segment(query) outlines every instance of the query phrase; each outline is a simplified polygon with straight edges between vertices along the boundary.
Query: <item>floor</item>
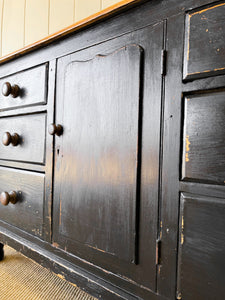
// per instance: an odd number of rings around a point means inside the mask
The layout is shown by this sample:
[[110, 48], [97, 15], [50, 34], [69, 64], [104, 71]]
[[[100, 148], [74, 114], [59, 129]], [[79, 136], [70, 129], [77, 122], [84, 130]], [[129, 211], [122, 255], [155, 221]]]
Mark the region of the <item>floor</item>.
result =
[[61, 300], [59, 299], [68, 300], [72, 299], [79, 300], [95, 300], [97, 299], [87, 294], [75, 286], [62, 279], [36, 263], [17, 252], [13, 249], [7, 246], [4, 247], [5, 255], [4, 260], [0, 262], [0, 300], [5, 300]]

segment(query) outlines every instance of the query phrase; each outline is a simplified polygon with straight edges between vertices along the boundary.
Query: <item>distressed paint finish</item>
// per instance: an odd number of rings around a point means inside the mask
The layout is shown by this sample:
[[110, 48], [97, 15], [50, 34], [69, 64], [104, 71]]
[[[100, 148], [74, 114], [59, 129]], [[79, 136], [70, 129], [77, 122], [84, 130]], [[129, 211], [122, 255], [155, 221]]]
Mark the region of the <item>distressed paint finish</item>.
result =
[[[0, 146], [0, 159], [5, 160], [11, 160], [35, 163], [40, 164], [45, 164], [45, 141], [46, 119], [46, 113], [41, 114], [22, 116], [14, 116], [6, 118], [0, 118], [0, 137], [2, 137], [5, 132], [9, 132], [11, 135], [15, 133], [19, 134], [19, 142], [17, 146], [10, 145], [6, 146], [1, 141]], [[31, 125], [32, 123], [32, 131], [31, 129]]]
[[14, 205], [10, 203], [6, 206], [1, 205], [0, 214], [0, 219], [30, 233], [31, 234], [42, 238], [44, 234], [43, 231], [43, 212], [44, 190], [44, 182], [45, 178], [44, 174], [40, 174], [27, 171], [17, 170], [8, 168], [0, 167], [0, 193], [4, 191], [10, 192], [12, 190], [16, 192], [18, 201]]
[[207, 299], [212, 300], [218, 298], [223, 297], [225, 290], [224, 280], [225, 276], [225, 262], [224, 258], [225, 244], [225, 234], [224, 230], [225, 224], [225, 199], [213, 198], [193, 195], [191, 194], [181, 194], [181, 217], [182, 221], [180, 230], [181, 232], [179, 253], [178, 276], [178, 294], [181, 299], [196, 299], [203, 300]]
[[[54, 213], [53, 241], [59, 244], [61, 248], [76, 255], [81, 252], [83, 258], [102, 267], [110, 272], [116, 272], [133, 281], [137, 281], [148, 288], [155, 288], [156, 263], [156, 248], [158, 213], [158, 193], [159, 159], [158, 154], [160, 141], [161, 55], [163, 36], [163, 26], [162, 23], [152, 27], [148, 27], [133, 34], [129, 34], [59, 59], [57, 67], [57, 108], [56, 122], [64, 125], [64, 134], [56, 139], [55, 178], [55, 200], [53, 209]], [[81, 123], [83, 128], [77, 130]], [[86, 89], [87, 81], [90, 88]]]
[[183, 154], [182, 178], [185, 180], [189, 180], [196, 181], [224, 183], [225, 179], [225, 172], [224, 168], [225, 162], [225, 142], [224, 140], [225, 124], [224, 118], [225, 114], [225, 91], [216, 92], [206, 93], [189, 96], [184, 100], [184, 113]]
[[[140, 72], [142, 60], [142, 48], [137, 45], [128, 45], [108, 55], [98, 55], [89, 60], [79, 61], [79, 56], [70, 59], [66, 57], [58, 61], [58, 82], [62, 80], [64, 93], [62, 94], [61, 90], [57, 90], [58, 100], [62, 97], [65, 102], [63, 114], [60, 118], [64, 126], [64, 132], [62, 138], [63, 143], [58, 147], [59, 154], [63, 156], [60, 168], [56, 170], [56, 174], [60, 176], [59, 182], [67, 181], [66, 185], [61, 184], [60, 195], [60, 207], [63, 212], [59, 232], [64, 236], [101, 251], [107, 252], [129, 262], [135, 262], [136, 212], [136, 197], [138, 154], [137, 138], [138, 134], [139, 104], [140, 82]], [[71, 193], [70, 200], [66, 201], [69, 189]], [[73, 103], [68, 103], [66, 99], [73, 99]], [[70, 222], [68, 218], [68, 212], [71, 212]], [[82, 123], [82, 130], [77, 130]], [[89, 89], [85, 89], [88, 81]], [[57, 156], [57, 163], [61, 162]], [[129, 201], [125, 198], [129, 194]]]
[[[128, 6], [128, 0], [124, 7], [114, 6], [118, 15], [110, 9], [78, 23], [11, 56], [7, 63], [1, 64], [0, 73], [1, 81], [16, 73], [21, 79], [28, 69], [34, 70], [48, 62], [48, 88], [47, 102], [30, 102], [23, 106], [22, 102], [10, 98], [8, 103], [0, 112], [0, 122], [6, 122], [8, 126], [14, 125], [9, 120], [24, 120], [17, 123], [23, 124], [29, 119], [27, 127], [36, 137], [42, 132], [32, 120], [38, 116], [47, 115], [47, 124], [62, 123], [65, 130], [62, 136], [50, 136], [45, 130], [39, 139], [32, 143], [29, 153], [20, 161], [18, 153], [0, 160], [2, 175], [2, 191], [27, 181], [22, 187], [27, 193], [31, 202], [28, 214], [21, 220], [22, 213], [17, 215], [16, 206], [7, 206], [11, 213], [6, 217], [5, 210], [0, 210], [0, 241], [10, 245], [96, 296], [103, 299], [156, 299], [223, 298], [224, 258], [224, 204], [225, 186], [223, 181], [224, 131], [224, 75], [211, 72], [204, 78], [200, 73], [191, 80], [183, 80], [183, 64], [184, 22], [187, 11], [194, 18], [208, 10], [212, 6], [210, 0], [164, 0], [160, 1], [147, 1]], [[98, 132], [98, 144], [93, 137], [93, 130], [100, 119], [112, 125], [111, 119], [117, 119], [122, 126], [110, 126], [117, 129], [122, 141], [120, 148], [114, 139], [116, 154], [121, 153], [130, 139], [138, 150], [134, 156], [137, 163], [131, 176], [129, 166], [123, 169], [124, 176], [116, 181], [118, 173], [128, 160], [128, 155], [117, 163], [106, 164], [107, 160], [100, 154], [99, 164], [89, 164], [89, 158], [94, 156], [99, 149], [101, 154], [108, 149], [107, 136], [100, 144]], [[119, 56], [120, 49], [126, 48], [129, 53], [129, 45], [137, 45], [141, 48], [140, 83], [139, 119], [132, 117], [122, 118], [132, 110], [133, 101], [121, 102], [116, 97], [119, 91], [123, 96], [123, 89], [134, 91], [138, 83], [128, 84], [131, 80], [127, 80], [134, 70], [130, 65], [115, 61], [109, 67], [107, 60], [113, 52]], [[124, 216], [120, 234], [125, 235], [126, 228], [129, 213], [136, 221], [135, 226], [137, 235], [134, 240], [129, 233], [134, 231], [128, 227], [128, 246], [121, 246], [125, 242], [121, 240], [117, 250], [108, 241], [98, 237], [112, 230], [101, 225], [102, 218], [91, 212], [104, 207], [109, 222], [118, 232], [118, 224], [114, 225], [110, 213], [115, 211]], [[66, 59], [71, 62], [75, 58], [77, 63], [67, 80], [69, 88], [75, 84], [77, 88], [72, 90], [70, 97], [60, 97], [59, 92], [64, 80], [55, 80], [59, 73], [59, 61]], [[96, 108], [90, 100], [92, 95], [97, 99], [103, 93], [114, 108], [110, 114], [100, 101], [100, 106], [106, 113], [92, 114]], [[109, 183], [103, 177], [111, 178], [112, 191], [118, 189], [119, 199], [127, 204], [119, 210], [116, 200], [109, 202], [111, 194], [106, 193]], [[40, 164], [35, 160], [25, 161], [42, 148], [45, 143], [45, 164]], [[86, 150], [89, 155], [83, 162], [76, 171], [70, 153], [76, 152], [81, 158]], [[80, 206], [72, 211], [73, 200], [82, 194], [84, 200], [95, 200], [88, 207], [80, 200]], [[58, 177], [60, 166], [67, 166], [61, 169], [64, 174], [76, 172], [77, 188], [73, 190], [73, 176]], [[78, 179], [84, 180], [82, 169], [84, 165], [89, 180], [82, 192]], [[166, 72], [162, 72], [161, 55], [162, 48], [167, 50]], [[41, 204], [42, 217], [34, 219], [31, 208]], [[86, 61], [85, 78], [79, 86], [76, 82], [82, 74], [81, 61]], [[74, 235], [68, 224], [76, 224], [80, 221], [82, 230]], [[135, 261], [131, 262], [133, 249], [128, 253], [122, 249], [130, 246], [135, 241]], [[87, 141], [95, 146], [84, 148], [81, 137], [88, 136], [89, 129], [91, 134]], [[123, 133], [130, 129], [139, 134], [136, 141]], [[100, 182], [101, 186], [96, 197], [88, 197]], [[94, 72], [90, 66], [101, 54], [105, 56], [100, 58]], [[125, 186], [136, 192], [136, 199], [132, 193], [122, 193]], [[40, 232], [31, 230], [33, 222], [41, 226]], [[184, 164], [189, 177], [183, 178], [181, 164]], [[44, 182], [42, 187], [34, 183], [40, 176]], [[99, 80], [107, 80], [108, 76], [113, 76], [109, 82], [99, 85]], [[121, 71], [120, 81], [114, 74], [115, 69]], [[39, 87], [35, 91], [39, 96], [45, 89]], [[64, 191], [64, 202], [60, 200], [60, 189]], [[28, 75], [24, 85], [29, 85], [32, 80]], [[128, 208], [135, 206], [136, 212], [131, 214]], [[98, 174], [105, 164], [108, 171]], [[78, 101], [79, 92], [84, 95], [83, 101]], [[101, 202], [101, 195], [105, 196], [101, 206], [93, 205]], [[96, 87], [97, 93], [91, 93], [93, 83]], [[43, 81], [35, 81], [34, 85], [44, 85]], [[81, 112], [77, 108], [82, 104], [86, 108]], [[103, 70], [111, 68], [106, 77]], [[113, 86], [113, 82], [119, 87], [118, 92]], [[205, 146], [212, 150], [204, 153]], [[66, 144], [66, 150], [62, 151], [62, 144]], [[87, 235], [99, 231], [99, 235]], [[188, 39], [193, 39], [191, 31]], [[133, 62], [138, 58], [131, 56]], [[114, 240], [117, 233], [112, 232]], [[217, 149], [221, 155], [215, 155]], [[189, 159], [186, 163], [186, 153]], [[87, 211], [90, 217], [85, 217]], [[70, 132], [71, 128], [77, 131]]]
[[[47, 63], [40, 66], [26, 70], [23, 70], [23, 72], [18, 72], [9, 76], [0, 79], [0, 87], [1, 91], [6, 82], [9, 82], [11, 86], [18, 85], [20, 89], [19, 95], [14, 99], [11, 94], [9, 96], [5, 96], [0, 92], [0, 111], [9, 110], [13, 109], [41, 104], [46, 104], [47, 100], [48, 80], [48, 63]], [[38, 81], [35, 80], [38, 78]]]
[[225, 2], [202, 9], [188, 13], [186, 17], [185, 32], [186, 35], [185, 40], [184, 67], [184, 79], [200, 78], [212, 75], [225, 74], [225, 65], [224, 61], [225, 53]]

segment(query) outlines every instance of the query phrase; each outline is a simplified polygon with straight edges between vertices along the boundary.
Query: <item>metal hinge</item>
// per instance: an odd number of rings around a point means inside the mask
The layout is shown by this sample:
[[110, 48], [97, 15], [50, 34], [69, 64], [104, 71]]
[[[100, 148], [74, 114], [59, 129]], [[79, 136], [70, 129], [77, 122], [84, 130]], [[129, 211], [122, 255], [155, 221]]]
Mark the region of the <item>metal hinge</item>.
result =
[[160, 265], [161, 263], [161, 239], [157, 239], [156, 242], [156, 265]]
[[164, 48], [161, 52], [161, 75], [165, 76], [166, 74], [166, 66], [167, 56], [167, 52]]

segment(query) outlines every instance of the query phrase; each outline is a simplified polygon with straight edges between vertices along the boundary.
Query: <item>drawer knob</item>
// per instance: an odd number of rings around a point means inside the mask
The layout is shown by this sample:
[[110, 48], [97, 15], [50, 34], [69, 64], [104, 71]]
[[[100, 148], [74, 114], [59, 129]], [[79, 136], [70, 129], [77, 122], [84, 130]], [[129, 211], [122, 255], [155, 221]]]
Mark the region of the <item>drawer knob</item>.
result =
[[17, 85], [12, 85], [8, 82], [5, 82], [2, 87], [2, 94], [5, 96], [9, 96], [11, 94], [13, 98], [15, 98], [19, 96], [20, 90], [19, 86]]
[[55, 135], [60, 136], [63, 132], [63, 128], [62, 126], [58, 124], [59, 125], [51, 124], [50, 124], [48, 128], [48, 131], [50, 135], [54, 135], [57, 134]]
[[17, 146], [19, 142], [19, 135], [16, 133], [12, 134], [12, 136], [9, 132], [5, 132], [2, 137], [2, 143], [6, 146], [10, 145], [11, 143], [13, 146]]
[[15, 204], [16, 203], [18, 199], [17, 198], [17, 193], [14, 191], [10, 191], [9, 193], [7, 192], [2, 192], [0, 196], [0, 201], [2, 205], [6, 206], [10, 203], [9, 202], [13, 204]]

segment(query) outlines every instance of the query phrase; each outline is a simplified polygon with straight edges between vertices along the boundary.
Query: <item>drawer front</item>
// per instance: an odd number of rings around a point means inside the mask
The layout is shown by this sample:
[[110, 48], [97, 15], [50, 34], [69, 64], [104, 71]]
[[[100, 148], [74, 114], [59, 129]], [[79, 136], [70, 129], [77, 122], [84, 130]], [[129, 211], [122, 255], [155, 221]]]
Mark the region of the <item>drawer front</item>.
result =
[[[47, 101], [47, 79], [48, 63], [40, 66], [27, 70], [5, 77], [0, 79], [0, 86], [1, 90], [0, 97], [0, 111], [16, 108], [40, 104], [45, 104]], [[14, 87], [16, 84], [19, 88], [18, 97], [13, 92], [15, 91]], [[6, 94], [11, 93], [7, 96], [5, 96], [4, 93]], [[6, 83], [8, 83], [8, 87], [6, 87]], [[13, 93], [15, 97], [13, 97]]]
[[225, 73], [225, 3], [221, 3], [205, 8], [200, 8], [187, 14], [185, 28], [185, 40], [184, 63], [184, 79], [188, 79], [201, 78]]
[[15, 191], [17, 194], [17, 200], [16, 204], [9, 203], [6, 207], [0, 204], [0, 219], [3, 221], [15, 226], [32, 234], [42, 237], [43, 215], [44, 184], [45, 175], [26, 171], [10, 169], [6, 168], [0, 167], [0, 193], [5, 192]]
[[[23, 116], [19, 116], [3, 118], [0, 119], [0, 159], [6, 160], [10, 160], [28, 162], [35, 163], [44, 164], [45, 160], [45, 139], [46, 117], [46, 113], [42, 114], [39, 114]], [[3, 144], [3, 138], [7, 132], [12, 136], [16, 133], [19, 137], [19, 143], [15, 146], [11, 143], [7, 146]]]
[[181, 194], [180, 229], [180, 241], [178, 265], [178, 291], [179, 299], [193, 299], [204, 300], [223, 299], [225, 292], [224, 277], [225, 279], [225, 260], [224, 256], [225, 250], [225, 234], [224, 230], [225, 226], [225, 199], [214, 198], [203, 196], [199, 196], [188, 194]]
[[184, 125], [183, 148], [182, 177], [183, 180], [208, 182], [224, 184], [225, 176], [225, 172], [224, 168], [225, 164], [225, 142], [224, 138], [225, 124], [224, 120], [225, 114], [225, 94], [224, 90], [219, 92], [215, 92], [186, 96], [184, 106]]

